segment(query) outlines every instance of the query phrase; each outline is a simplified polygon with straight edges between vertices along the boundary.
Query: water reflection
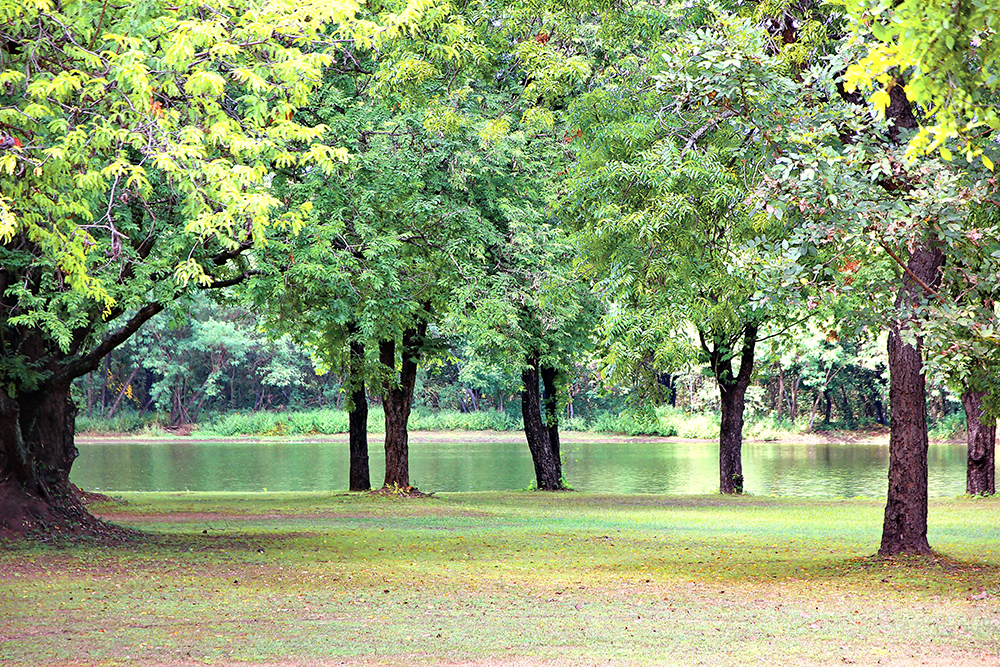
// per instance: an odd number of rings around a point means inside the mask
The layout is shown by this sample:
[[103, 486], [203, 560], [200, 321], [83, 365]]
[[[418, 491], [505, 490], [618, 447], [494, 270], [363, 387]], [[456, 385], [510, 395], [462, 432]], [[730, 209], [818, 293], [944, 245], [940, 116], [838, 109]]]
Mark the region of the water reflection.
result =
[[[348, 472], [347, 443], [198, 443], [171, 441], [158, 443], [80, 444], [81, 455], [73, 469], [72, 481], [85, 488], [109, 491], [318, 491], [346, 489]], [[706, 442], [594, 442], [563, 442], [564, 471], [570, 484], [578, 490], [620, 493], [702, 494], [715, 492], [718, 487], [718, 444]], [[825, 498], [876, 497], [885, 496], [888, 453], [885, 445], [749, 443], [744, 445], [744, 469], [747, 491], [760, 495]], [[525, 443], [515, 441], [410, 443], [411, 481], [425, 491], [511, 490], [528, 487], [533, 478], [532, 464]], [[931, 445], [929, 457], [931, 497], [952, 497], [963, 493], [965, 486], [965, 448], [961, 445]], [[371, 444], [371, 476], [377, 484], [385, 472], [380, 444]]]

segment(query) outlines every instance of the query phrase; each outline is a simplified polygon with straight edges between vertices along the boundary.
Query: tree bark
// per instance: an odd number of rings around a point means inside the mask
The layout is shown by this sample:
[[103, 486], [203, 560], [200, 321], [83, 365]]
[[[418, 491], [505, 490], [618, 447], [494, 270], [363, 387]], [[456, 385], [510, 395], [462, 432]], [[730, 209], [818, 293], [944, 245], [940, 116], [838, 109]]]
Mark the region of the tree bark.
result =
[[[350, 458], [349, 491], [367, 491], [371, 489], [367, 433], [368, 407], [365, 379], [365, 348], [362, 342], [352, 339], [349, 343], [349, 352], [348, 371], [350, 386], [349, 435], [349, 454]], [[356, 333], [355, 327], [351, 327], [351, 334]]]
[[540, 371], [542, 382], [546, 429], [548, 434], [550, 448], [557, 470], [561, 487], [562, 485], [561, 454], [560, 448], [558, 395], [557, 390], [558, 371], [553, 367], [542, 365]]
[[69, 480], [70, 469], [78, 453], [74, 443], [74, 428], [77, 409], [70, 397], [70, 385], [59, 385], [34, 393], [12, 396], [0, 389], [0, 536], [15, 536], [57, 527], [61, 530], [91, 529], [104, 525], [86, 511]]
[[559, 459], [553, 453], [549, 437], [549, 430], [544, 421], [541, 410], [542, 402], [539, 388], [540, 376], [539, 354], [535, 352], [528, 355], [525, 368], [521, 371], [523, 387], [521, 395], [522, 413], [525, 434], [535, 471], [537, 488], [541, 490], [559, 490], [563, 488]]
[[[397, 381], [387, 380], [384, 388], [383, 405], [385, 416], [385, 473], [383, 488], [411, 489], [408, 466], [408, 434], [407, 425], [412, 406], [412, 401], [418, 365], [418, 358], [427, 327], [427, 322], [422, 322], [414, 329], [404, 330], [402, 337], [400, 370]], [[394, 340], [380, 342], [380, 362], [392, 371], [395, 367], [396, 356]]]
[[995, 455], [996, 419], [986, 414], [983, 407], [984, 391], [975, 391], [970, 389], [963, 392], [961, 398], [966, 415], [968, 451], [967, 456], [967, 495], [995, 495]]
[[914, 249], [908, 261], [906, 275], [896, 301], [897, 320], [891, 323], [887, 342], [890, 376], [890, 456], [887, 499], [879, 555], [886, 556], [901, 554], [931, 554], [931, 549], [927, 539], [928, 479], [927, 459], [928, 449], [926, 390], [922, 366], [921, 340], [917, 338], [914, 344], [904, 342], [904, 335], [909, 328], [908, 315], [921, 298], [919, 285], [910, 274], [926, 285], [933, 286], [939, 282], [939, 270], [944, 260], [943, 251], [926, 243]]
[[746, 392], [753, 372], [754, 356], [758, 327], [756, 323], [746, 323], [743, 329], [739, 371], [734, 375], [732, 366], [733, 354], [722, 343], [722, 336], [714, 335], [714, 345], [710, 349], [704, 334], [700, 333], [702, 347], [708, 353], [712, 369], [720, 390], [721, 421], [720, 426], [720, 494], [741, 494], [744, 488], [741, 454]]
[[780, 363], [776, 363], [778, 378], [777, 389], [776, 412], [776, 421], [780, 422], [783, 416], [784, 400], [784, 370]]

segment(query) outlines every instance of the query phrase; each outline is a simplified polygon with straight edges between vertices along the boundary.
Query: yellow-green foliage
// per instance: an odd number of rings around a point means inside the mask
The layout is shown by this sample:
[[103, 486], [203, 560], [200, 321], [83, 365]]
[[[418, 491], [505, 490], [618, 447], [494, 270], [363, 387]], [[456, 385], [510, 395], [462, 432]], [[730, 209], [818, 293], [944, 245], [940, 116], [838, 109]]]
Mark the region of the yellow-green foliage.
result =
[[953, 159], [947, 143], [956, 140], [963, 155], [970, 160], [978, 156], [991, 171], [994, 163], [983, 153], [979, 137], [1000, 128], [1000, 116], [996, 111], [995, 97], [999, 84], [995, 73], [1000, 62], [1000, 43], [997, 39], [1000, 16], [995, 2], [958, 3], [917, 0], [894, 2], [883, 0], [841, 0], [852, 20], [855, 42], [862, 53], [861, 59], [846, 70], [845, 83], [847, 89], [873, 90], [870, 101], [881, 113], [889, 103], [888, 90], [897, 85], [903, 85], [907, 99], [923, 108], [929, 117], [910, 143], [911, 155], [938, 151], [945, 160]]
[[[5, 91], [0, 113], [0, 237], [7, 241], [22, 234], [37, 251], [21, 259], [57, 271], [61, 282], [110, 309], [122, 299], [92, 269], [118, 255], [124, 234], [117, 229], [118, 208], [154, 197], [176, 196], [184, 235], [157, 245], [181, 258], [173, 270], [179, 281], [210, 282], [193, 251], [210, 242], [232, 251], [248, 241], [262, 244], [267, 227], [276, 224], [297, 228], [306, 220], [308, 209], [287, 210], [269, 191], [273, 165], [315, 165], [327, 170], [348, 157], [322, 125], [308, 126], [295, 120], [295, 110], [308, 102], [331, 58], [327, 53], [331, 32], [374, 44], [402, 34], [434, 1], [411, 0], [378, 22], [358, 20], [359, 4], [353, 0], [328, 2], [277, 0], [263, 4], [232, 0], [205, 3], [100, 3], [0, 0], [0, 41], [13, 47], [0, 58], [0, 83]], [[20, 323], [46, 326], [62, 346], [70, 344], [72, 324], [31, 313]]]

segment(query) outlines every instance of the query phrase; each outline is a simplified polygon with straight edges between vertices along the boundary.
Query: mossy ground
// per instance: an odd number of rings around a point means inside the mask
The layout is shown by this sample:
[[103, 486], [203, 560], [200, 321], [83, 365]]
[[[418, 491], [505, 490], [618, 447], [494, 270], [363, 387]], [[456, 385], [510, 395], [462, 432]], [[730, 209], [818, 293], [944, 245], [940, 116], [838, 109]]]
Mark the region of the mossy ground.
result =
[[94, 513], [145, 533], [123, 544], [3, 544], [0, 555], [0, 665], [598, 665], [913, 665], [1000, 665], [1000, 500], [964, 499], [931, 502], [931, 542], [940, 555], [933, 559], [875, 559], [883, 503], [869, 500], [826, 501], [741, 497], [622, 496], [522, 492], [439, 495], [421, 499], [352, 494], [128, 494], [122, 502], [93, 505]]

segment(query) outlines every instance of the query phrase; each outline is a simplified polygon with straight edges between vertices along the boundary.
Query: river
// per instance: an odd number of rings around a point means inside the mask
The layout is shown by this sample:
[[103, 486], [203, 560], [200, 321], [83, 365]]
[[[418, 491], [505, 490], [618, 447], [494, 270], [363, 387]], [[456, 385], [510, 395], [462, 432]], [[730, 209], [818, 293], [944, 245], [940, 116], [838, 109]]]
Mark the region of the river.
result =
[[[177, 439], [153, 441], [96, 439], [79, 441], [80, 456], [73, 467], [72, 481], [83, 488], [108, 493], [119, 491], [334, 491], [347, 489], [348, 447], [345, 437], [331, 440], [207, 442]], [[591, 434], [571, 434], [563, 444], [564, 473], [570, 487], [587, 492], [689, 494], [714, 493], [718, 488], [718, 446], [716, 442], [667, 439], [604, 438]], [[820, 498], [885, 497], [888, 452], [885, 444], [748, 442], [742, 447], [746, 491], [757, 495]], [[512, 434], [446, 434], [439, 436], [418, 433], [411, 435], [410, 454], [411, 482], [425, 492], [508, 490], [528, 488], [534, 476], [526, 443]], [[965, 446], [958, 444], [931, 444], [929, 456], [930, 497], [953, 497], [965, 493]], [[372, 484], [380, 484], [385, 467], [381, 444], [374, 437], [370, 446]]]

